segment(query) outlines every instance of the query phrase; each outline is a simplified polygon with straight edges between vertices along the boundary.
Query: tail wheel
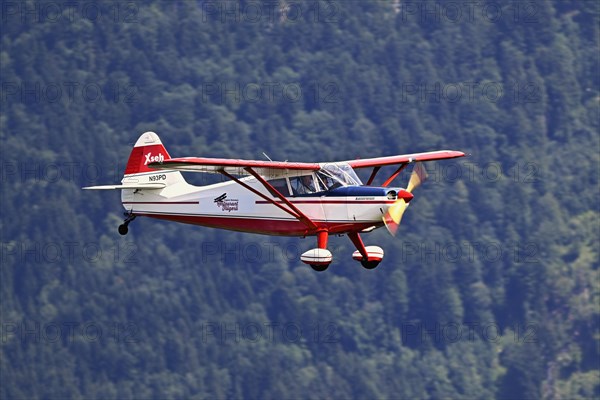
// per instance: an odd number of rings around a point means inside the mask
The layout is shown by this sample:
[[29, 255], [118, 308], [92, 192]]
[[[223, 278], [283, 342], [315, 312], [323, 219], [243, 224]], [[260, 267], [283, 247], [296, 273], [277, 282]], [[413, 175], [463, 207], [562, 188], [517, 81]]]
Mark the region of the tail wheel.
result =
[[118, 230], [118, 232], [122, 235], [126, 235], [128, 232], [128, 227], [129, 223], [133, 221], [136, 217], [136, 215], [132, 214], [131, 211], [123, 214], [127, 217], [126, 218], [123, 224], [119, 225]]

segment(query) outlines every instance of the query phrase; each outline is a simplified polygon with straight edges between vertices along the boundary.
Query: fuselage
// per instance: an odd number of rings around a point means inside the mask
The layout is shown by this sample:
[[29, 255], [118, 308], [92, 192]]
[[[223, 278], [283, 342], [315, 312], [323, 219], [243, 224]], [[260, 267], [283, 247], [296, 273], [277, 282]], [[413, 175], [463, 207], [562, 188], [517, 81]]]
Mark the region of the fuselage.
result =
[[[321, 229], [325, 229], [331, 234], [341, 234], [373, 229], [383, 225], [382, 216], [398, 197], [404, 194], [404, 189], [353, 185], [342, 186], [305, 194], [293, 194], [290, 190], [284, 198], [316, 224], [317, 228], [309, 226], [285, 210], [290, 208], [278, 195], [273, 193], [254, 177], [247, 177], [239, 180], [265, 196], [260, 196], [236, 182], [230, 181], [204, 186], [195, 186], [183, 181], [168, 186], [159, 190], [122, 190], [122, 203], [127, 211], [138, 216], [143, 216], [222, 229], [271, 235], [292, 236], [303, 236], [312, 235]], [[136, 175], [136, 179], [152, 182], [167, 180], [171, 171], [162, 171]], [[288, 177], [276, 177], [280, 180]]]

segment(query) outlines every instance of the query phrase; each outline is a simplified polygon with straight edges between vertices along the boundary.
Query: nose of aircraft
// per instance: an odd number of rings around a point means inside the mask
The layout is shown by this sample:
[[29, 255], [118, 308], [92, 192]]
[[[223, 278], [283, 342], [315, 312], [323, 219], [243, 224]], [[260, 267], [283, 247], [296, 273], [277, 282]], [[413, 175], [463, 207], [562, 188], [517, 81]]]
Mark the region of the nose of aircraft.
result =
[[398, 192], [398, 195], [397, 195], [399, 199], [401, 198], [405, 200], [406, 203], [410, 202], [413, 198], [414, 197], [413, 194], [408, 191], [404, 189], [400, 189]]

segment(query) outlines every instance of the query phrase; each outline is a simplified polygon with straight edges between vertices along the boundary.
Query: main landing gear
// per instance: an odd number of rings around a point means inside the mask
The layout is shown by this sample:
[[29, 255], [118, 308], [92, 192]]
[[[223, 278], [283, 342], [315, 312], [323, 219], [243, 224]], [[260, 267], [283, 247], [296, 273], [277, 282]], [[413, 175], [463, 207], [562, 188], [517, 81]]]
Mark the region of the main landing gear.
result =
[[119, 234], [124, 235], [128, 234], [128, 227], [129, 223], [133, 221], [136, 217], [136, 215], [129, 213], [123, 213], [126, 217], [123, 224], [119, 225], [118, 230]]
[[[332, 260], [332, 255], [330, 251], [326, 249], [328, 238], [328, 231], [322, 230], [317, 233], [318, 248], [312, 249], [302, 254], [301, 261], [309, 265], [313, 270], [321, 272], [326, 270], [329, 266]], [[364, 268], [369, 270], [376, 268], [383, 259], [384, 253], [380, 247], [376, 246], [365, 246], [357, 232], [347, 234], [357, 249], [352, 256], [354, 260], [359, 261]]]
[[366, 269], [373, 269], [377, 267], [383, 258], [384, 254], [383, 249], [377, 246], [367, 246], [365, 247], [363, 242], [358, 233], [354, 232], [355, 233], [349, 233], [348, 235], [357, 249], [352, 256], [355, 261], [360, 261], [362, 266]]
[[332, 253], [326, 249], [327, 245], [328, 237], [328, 231], [322, 230], [317, 232], [317, 236], [318, 248], [312, 249], [306, 252], [301, 255], [301, 261], [311, 266], [312, 269], [319, 272], [325, 271], [329, 266], [332, 260]]

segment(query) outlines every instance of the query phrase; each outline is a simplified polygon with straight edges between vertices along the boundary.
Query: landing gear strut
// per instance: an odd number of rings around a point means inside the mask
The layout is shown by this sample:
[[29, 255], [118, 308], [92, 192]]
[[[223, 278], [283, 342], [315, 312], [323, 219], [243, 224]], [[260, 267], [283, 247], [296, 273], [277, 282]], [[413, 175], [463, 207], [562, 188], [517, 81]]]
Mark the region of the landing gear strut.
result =
[[119, 225], [118, 230], [119, 234], [124, 235], [128, 234], [128, 227], [129, 223], [135, 219], [136, 215], [129, 213], [123, 213], [126, 217], [123, 224]]

